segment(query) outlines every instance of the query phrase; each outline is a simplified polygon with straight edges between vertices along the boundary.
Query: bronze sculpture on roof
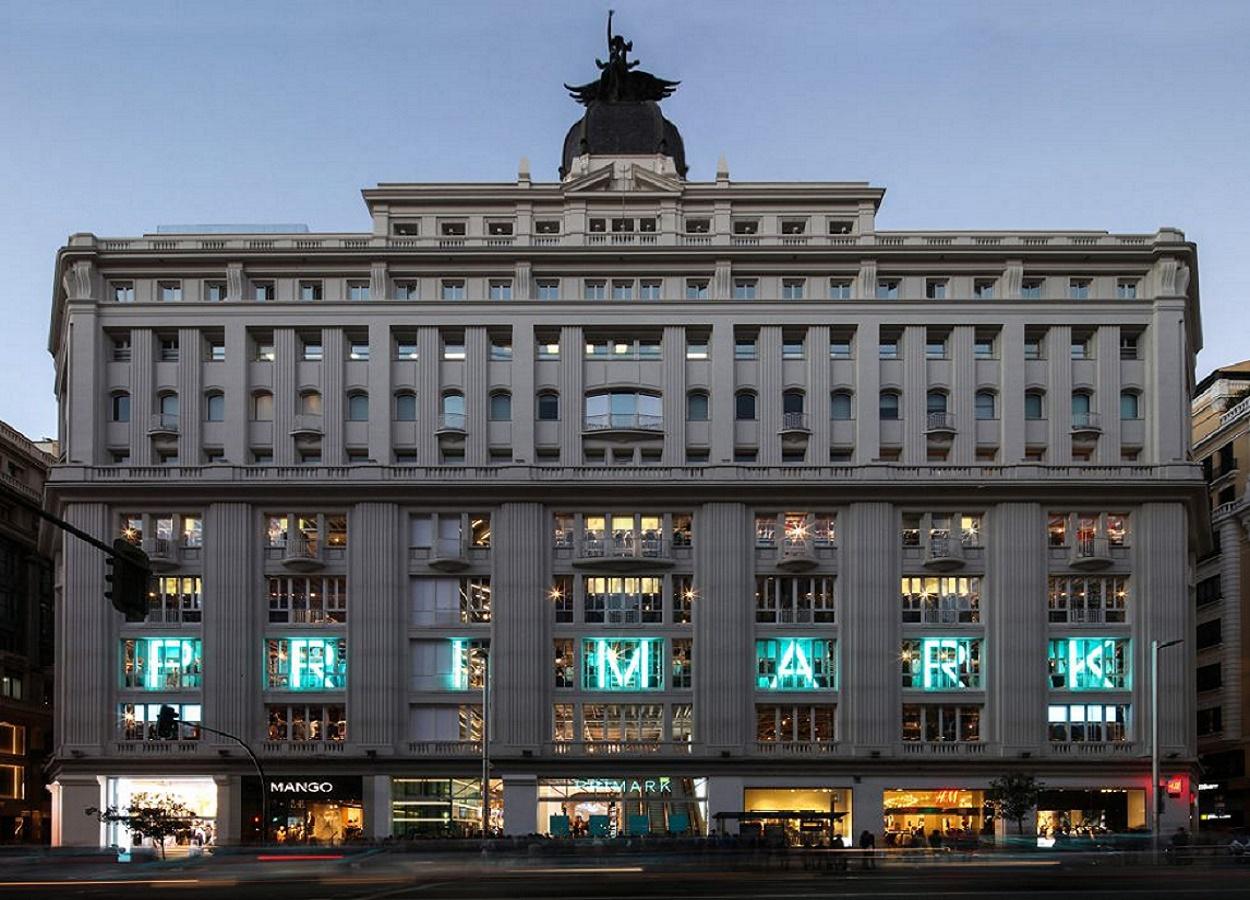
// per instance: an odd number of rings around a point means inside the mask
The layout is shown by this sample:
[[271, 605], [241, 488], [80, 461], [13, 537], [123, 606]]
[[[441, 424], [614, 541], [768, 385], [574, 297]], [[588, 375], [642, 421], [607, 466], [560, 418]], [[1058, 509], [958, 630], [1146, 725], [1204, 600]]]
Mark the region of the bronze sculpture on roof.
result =
[[643, 71], [634, 71], [639, 64], [638, 60], [629, 61], [626, 56], [632, 49], [632, 42], [626, 41], [623, 36], [612, 34], [612, 16], [614, 11], [610, 10], [607, 29], [609, 58], [606, 63], [596, 58], [595, 62], [601, 73], [598, 80], [579, 86], [564, 85], [571, 97], [581, 104], [588, 106], [595, 101], [608, 103], [658, 101], [666, 98], [673, 93], [680, 82], [663, 79]]

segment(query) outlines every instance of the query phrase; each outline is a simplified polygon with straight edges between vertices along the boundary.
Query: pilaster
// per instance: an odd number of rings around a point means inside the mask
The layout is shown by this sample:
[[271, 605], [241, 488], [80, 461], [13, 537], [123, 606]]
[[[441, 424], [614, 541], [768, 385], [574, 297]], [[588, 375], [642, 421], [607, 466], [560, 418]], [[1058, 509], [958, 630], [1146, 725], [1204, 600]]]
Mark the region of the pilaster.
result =
[[[205, 509], [203, 560], [203, 638], [204, 668], [203, 711], [205, 724], [250, 740], [259, 734], [261, 661], [262, 657], [261, 630], [266, 593], [259, 550], [262, 540], [260, 522], [249, 504], [241, 502], [212, 503]], [[206, 733], [205, 741], [234, 749], [233, 742]]]
[[560, 421], [559, 425], [561, 462], [565, 465], [579, 465], [583, 462], [582, 443], [582, 431], [584, 408], [584, 342], [582, 328], [577, 326], [564, 326], [560, 334], [560, 356], [558, 376], [560, 403]]
[[406, 547], [400, 544], [405, 531], [398, 507], [394, 503], [364, 502], [352, 507], [349, 520], [348, 583], [348, 708], [350, 741], [358, 748], [391, 754], [406, 722], [404, 692], [394, 687], [406, 684]]
[[[114, 736], [113, 729], [116, 718], [112, 686], [118, 683], [117, 673], [111, 669], [117, 657], [117, 625], [121, 618], [104, 595], [106, 589], [104, 553], [68, 533], [61, 533], [63, 601], [56, 636], [56, 738], [59, 756], [67, 756], [76, 751], [96, 756]], [[61, 513], [71, 525], [106, 542], [113, 539], [109, 507], [100, 503], [69, 503]]]
[[759, 370], [759, 394], [757, 398], [757, 409], [759, 432], [759, 462], [764, 465], [779, 465], [781, 461], [780, 431], [782, 422], [783, 384], [782, 349], [782, 328], [775, 325], [765, 325], [760, 327], [758, 338]]
[[466, 433], [465, 462], [469, 465], [485, 465], [488, 459], [488, 425], [489, 379], [488, 375], [489, 343], [486, 327], [480, 326], [470, 326], [465, 329], [465, 351], [464, 374], [466, 421]]
[[685, 456], [686, 392], [686, 339], [684, 326], [665, 326], [662, 341], [664, 443], [662, 461], [664, 465], [683, 465]]
[[132, 464], [136, 466], [144, 466], [152, 464], [151, 439], [147, 436], [155, 401], [154, 393], [155, 363], [154, 336], [150, 328], [136, 328], [131, 330], [130, 397], [130, 453]]
[[342, 327], [323, 328], [321, 334], [323, 359], [321, 363], [322, 419], [323, 434], [322, 447], [322, 461], [324, 465], [340, 466], [345, 463], [344, 423], [346, 418], [345, 351], [345, 339]]
[[179, 357], [177, 376], [177, 387], [179, 399], [179, 420], [178, 459], [184, 465], [198, 465], [201, 460], [201, 424], [203, 420], [203, 363], [204, 353], [199, 328], [180, 328], [178, 333]]

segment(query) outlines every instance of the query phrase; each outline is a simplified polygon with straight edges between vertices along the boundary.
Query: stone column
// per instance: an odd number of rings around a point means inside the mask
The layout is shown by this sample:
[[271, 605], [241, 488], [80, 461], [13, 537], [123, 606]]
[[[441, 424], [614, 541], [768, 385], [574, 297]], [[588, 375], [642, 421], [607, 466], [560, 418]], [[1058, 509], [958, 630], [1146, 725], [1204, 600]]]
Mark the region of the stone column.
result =
[[375, 840], [384, 840], [392, 835], [391, 777], [386, 775], [367, 775], [362, 778], [362, 794], [364, 801], [364, 815], [363, 830], [366, 837]]
[[273, 458], [276, 465], [293, 465], [295, 461], [294, 441], [291, 436], [298, 399], [297, 369], [298, 349], [296, 336], [293, 328], [278, 328], [274, 330], [273, 395]]
[[519, 775], [507, 774], [503, 776], [503, 826], [505, 834], [511, 836], [521, 836], [548, 831], [548, 822], [538, 822], [538, 781], [535, 775], [523, 774]]
[[[1235, 516], [1229, 516], [1217, 525], [1221, 549], [1220, 563], [1221, 595], [1223, 599], [1220, 605], [1222, 634], [1241, 635], [1245, 633], [1243, 624], [1241, 560], [1246, 551], [1242, 541], [1242, 530]], [[1223, 684], [1242, 685], [1245, 664], [1242, 657], [1243, 640], [1224, 640], [1221, 651], [1221, 671]], [[1223, 704], [1222, 718], [1223, 732], [1228, 735], [1243, 735], [1242, 703], [1227, 702]]]
[[512, 328], [512, 344], [513, 362], [511, 367], [512, 411], [511, 440], [514, 460], [530, 464], [535, 463], [535, 443], [534, 434], [536, 415], [535, 363], [536, 341], [533, 325], [528, 322], [517, 322]]
[[231, 318], [225, 322], [225, 350], [227, 363], [222, 372], [222, 384], [225, 399], [224, 436], [223, 452], [226, 460], [235, 465], [248, 465], [251, 461], [249, 457], [251, 410], [251, 400], [248, 374], [251, 366], [251, 355], [246, 326], [242, 321]]
[[394, 355], [389, 322], [373, 322], [369, 327], [370, 360], [368, 364], [369, 410], [368, 445], [370, 458], [381, 464], [389, 464], [392, 457], [392, 437], [391, 430], [393, 414], [392, 359]]
[[401, 541], [405, 531], [398, 508], [394, 503], [364, 502], [352, 507], [349, 525], [348, 594], [348, 712], [350, 741], [358, 748], [385, 754], [393, 753], [405, 719], [404, 691], [394, 689], [406, 683], [406, 556]]
[[242, 819], [241, 788], [241, 777], [232, 775], [214, 775], [213, 779], [216, 786], [217, 809], [215, 823], [216, 843], [219, 847], [240, 844]]
[[[1095, 336], [1096, 386], [1097, 407], [1101, 414], [1102, 433], [1098, 441], [1093, 460], [1102, 465], [1118, 465], [1121, 461], [1121, 421], [1120, 416], [1121, 368], [1119, 357], [1120, 328], [1114, 325], [1099, 325]], [[1143, 411], [1145, 402], [1143, 397]]]
[[1148, 458], [1158, 464], [1166, 464], [1185, 460], [1190, 446], [1190, 418], [1189, 395], [1192, 384], [1192, 373], [1176, 363], [1187, 358], [1186, 347], [1188, 339], [1185, 326], [1184, 297], [1155, 300], [1154, 317], [1147, 334], [1148, 342], [1147, 376], [1148, 380], [1148, 433], [1152, 454]]
[[975, 416], [975, 395], [977, 390], [976, 363], [974, 348], [975, 328], [970, 325], [960, 325], [953, 328], [949, 339], [948, 352], [952, 374], [949, 399], [949, 410], [954, 416], [956, 430], [949, 456], [949, 462], [961, 465], [971, 465], [975, 459], [976, 437], [978, 423]]
[[[261, 526], [250, 505], [242, 502], [211, 503], [205, 511], [203, 577], [204, 723], [251, 741], [259, 736], [263, 624], [266, 620], [266, 591], [259, 550], [262, 541]], [[206, 733], [204, 741], [236, 752], [238, 746], [227, 739]]]
[[436, 429], [441, 406], [441, 343], [439, 331], [436, 327], [422, 326], [417, 329], [418, 352], [417, 373], [417, 398], [418, 408], [417, 441], [418, 459], [421, 465], [427, 466], [438, 465], [440, 461], [439, 444]]
[[[62, 758], [78, 751], [89, 756], [99, 755], [114, 737], [117, 717], [113, 687], [119, 683], [119, 673], [113, 668], [117, 658], [117, 627], [122, 618], [103, 595], [106, 589], [104, 553], [68, 533], [61, 533], [63, 570], [61, 575], [63, 586], [56, 633], [56, 741]], [[70, 524], [108, 543], [114, 537], [109, 508], [101, 503], [69, 503], [61, 513]]]
[[1020, 361], [1024, 360], [1024, 324], [1020, 320], [1004, 323], [999, 339], [1000, 392], [999, 401], [1000, 431], [1001, 448], [1000, 460], [1004, 465], [1018, 463], [1023, 460], [1025, 448], [1025, 422], [1024, 401], [1025, 393], [1029, 386], [1026, 382], [1026, 365]]
[[89, 808], [105, 808], [103, 780], [99, 776], [62, 773], [49, 787], [52, 798], [52, 831], [51, 842], [53, 846], [76, 847], [100, 847], [104, 845], [104, 826], [93, 816], [86, 815], [85, 810]]
[[735, 392], [736, 388], [735, 363], [735, 338], [733, 324], [725, 322], [719, 322], [713, 325], [711, 337], [711, 377], [709, 385], [710, 395], [710, 447], [709, 460], [712, 464], [731, 463], [734, 457]]

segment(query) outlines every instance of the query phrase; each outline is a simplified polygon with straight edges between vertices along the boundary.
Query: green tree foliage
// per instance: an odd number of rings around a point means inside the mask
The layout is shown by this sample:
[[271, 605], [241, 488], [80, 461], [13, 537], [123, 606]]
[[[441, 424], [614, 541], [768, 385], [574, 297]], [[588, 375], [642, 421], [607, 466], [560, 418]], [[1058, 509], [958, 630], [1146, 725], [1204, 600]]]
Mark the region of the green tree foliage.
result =
[[1016, 774], [1007, 774], [991, 781], [988, 797], [1000, 818], [1017, 823], [1017, 834], [1023, 834], [1023, 820], [1036, 805], [1038, 796], [1044, 785], [1032, 775]]
[[87, 808], [86, 813], [97, 817], [101, 822], [123, 824], [135, 837], [150, 839], [160, 850], [161, 858], [165, 859], [165, 844], [168, 839], [191, 831], [200, 821], [199, 817], [183, 803], [171, 795], [161, 794], [137, 793], [132, 796], [130, 804], [124, 808], [110, 807], [102, 811], [97, 808]]

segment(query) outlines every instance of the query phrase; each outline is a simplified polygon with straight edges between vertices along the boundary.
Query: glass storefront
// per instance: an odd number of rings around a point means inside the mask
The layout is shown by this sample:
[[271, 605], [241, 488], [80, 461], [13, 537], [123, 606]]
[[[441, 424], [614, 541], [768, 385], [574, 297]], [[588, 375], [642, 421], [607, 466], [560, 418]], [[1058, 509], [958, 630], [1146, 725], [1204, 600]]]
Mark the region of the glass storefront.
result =
[[[152, 778], [112, 777], [108, 779], [106, 789], [106, 806], [124, 813], [131, 807], [165, 806], [171, 803], [181, 804], [187, 810], [186, 827], [165, 842], [167, 856], [193, 852], [216, 842], [217, 786], [212, 777], [205, 777]], [[123, 823], [113, 822], [105, 824], [105, 845], [125, 848], [154, 846], [150, 839], [134, 837]]]
[[986, 802], [983, 790], [942, 789], [938, 790], [886, 790], [883, 794], [885, 846], [903, 847], [931, 845], [936, 832], [944, 845], [956, 845], [963, 842], [974, 843], [984, 834], [993, 834], [993, 810]]
[[[481, 779], [437, 778], [433, 779], [395, 778], [391, 782], [392, 836], [401, 839], [413, 839], [431, 837], [471, 837], [481, 832]], [[492, 832], [502, 829], [502, 780], [491, 779], [490, 822]]]
[[[758, 818], [744, 817], [740, 820], [739, 833], [744, 836], [759, 836], [770, 842], [784, 842], [790, 845], [816, 845], [830, 842], [834, 836], [839, 836], [850, 845], [854, 836], [851, 820], [851, 791], [847, 789], [814, 787], [760, 787], [745, 789], [743, 810], [748, 813], [758, 813]], [[794, 817], [799, 813], [813, 813], [819, 816], [808, 819]], [[769, 813], [784, 814], [770, 816]]]
[[1146, 828], [1146, 791], [1141, 789], [1091, 789], [1087, 790], [1043, 790], [1038, 797], [1037, 830], [1039, 846], [1051, 846], [1072, 839], [1092, 838]]
[[539, 826], [554, 837], [614, 837], [620, 834], [706, 834], [706, 778], [674, 778], [659, 776], [633, 776], [619, 778], [539, 779]]
[[[334, 777], [284, 774], [269, 777], [269, 821], [265, 841], [282, 844], [333, 845], [359, 839], [363, 833], [363, 810], [362, 781], [360, 777]], [[257, 778], [244, 778], [243, 783], [244, 841], [261, 842], [261, 791]]]

